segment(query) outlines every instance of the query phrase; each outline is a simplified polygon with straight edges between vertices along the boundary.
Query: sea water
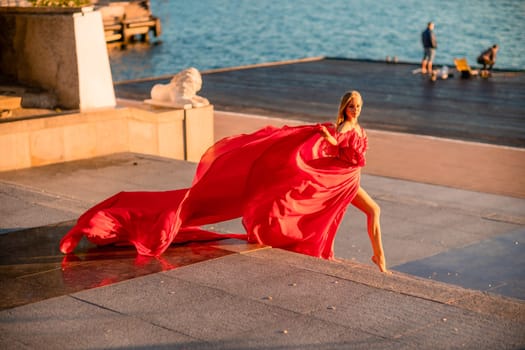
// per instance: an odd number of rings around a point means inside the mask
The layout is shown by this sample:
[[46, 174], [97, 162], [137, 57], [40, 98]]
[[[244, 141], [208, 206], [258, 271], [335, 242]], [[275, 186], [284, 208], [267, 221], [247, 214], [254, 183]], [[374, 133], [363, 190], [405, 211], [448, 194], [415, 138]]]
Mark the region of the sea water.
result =
[[421, 34], [430, 20], [434, 22], [438, 45], [434, 65], [454, 67], [453, 58], [465, 56], [473, 67], [477, 66], [476, 59], [480, 52], [496, 43], [500, 46], [495, 68], [521, 70], [525, 67], [524, 35], [525, 31], [525, 0], [448, 0], [432, 1], [410, 0], [194, 0], [151, 0], [152, 13], [161, 19], [163, 33], [157, 38], [152, 38], [150, 45], [130, 45], [126, 50], [110, 49], [110, 62], [114, 81], [118, 81], [170, 75], [189, 67], [194, 67], [202, 71], [212, 69], [321, 56], [360, 59], [382, 60], [395, 57], [401, 62], [419, 63], [422, 57]]

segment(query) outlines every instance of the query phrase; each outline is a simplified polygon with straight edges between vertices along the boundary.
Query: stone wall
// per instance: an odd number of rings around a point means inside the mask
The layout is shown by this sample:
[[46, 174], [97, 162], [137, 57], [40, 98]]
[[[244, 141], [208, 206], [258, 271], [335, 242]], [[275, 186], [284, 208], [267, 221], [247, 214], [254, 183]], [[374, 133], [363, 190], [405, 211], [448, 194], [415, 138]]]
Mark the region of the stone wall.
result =
[[94, 157], [123, 152], [131, 152], [155, 155], [170, 158], [198, 162], [201, 156], [213, 143], [213, 105], [185, 110], [181, 109], [153, 108], [135, 102], [133, 106], [29, 119], [0, 123], [0, 147], [3, 151], [0, 160], [0, 171], [6, 171]]

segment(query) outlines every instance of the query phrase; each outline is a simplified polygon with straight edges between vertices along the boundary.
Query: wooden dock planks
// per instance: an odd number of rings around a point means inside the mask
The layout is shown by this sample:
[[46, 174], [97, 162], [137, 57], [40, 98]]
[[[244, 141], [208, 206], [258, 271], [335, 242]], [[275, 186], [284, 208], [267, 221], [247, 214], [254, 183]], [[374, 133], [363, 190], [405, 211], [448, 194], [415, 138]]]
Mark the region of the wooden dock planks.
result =
[[[203, 71], [203, 87], [199, 94], [209, 99], [217, 110], [264, 115], [315, 123], [334, 120], [340, 97], [345, 91], [355, 89], [360, 91], [364, 100], [361, 123], [364, 127], [373, 129], [425, 135], [525, 148], [525, 73], [496, 71], [490, 79], [477, 78], [463, 79], [451, 68], [455, 76], [445, 80], [432, 81], [426, 76], [411, 73], [418, 65], [411, 64], [328, 58], [317, 58], [276, 64], [207, 71]], [[167, 83], [171, 77], [162, 77], [136, 81], [115, 83], [116, 97], [142, 100], [148, 98], [152, 86], [157, 83]]]

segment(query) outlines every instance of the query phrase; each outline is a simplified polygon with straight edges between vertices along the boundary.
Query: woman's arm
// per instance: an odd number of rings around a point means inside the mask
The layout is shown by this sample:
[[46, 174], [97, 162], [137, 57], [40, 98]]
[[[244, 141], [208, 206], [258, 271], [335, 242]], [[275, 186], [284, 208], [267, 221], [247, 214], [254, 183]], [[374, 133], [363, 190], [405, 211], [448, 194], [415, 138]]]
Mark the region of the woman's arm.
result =
[[373, 254], [372, 260], [379, 268], [381, 272], [385, 272], [389, 273], [386, 266], [386, 262], [382, 244], [380, 222], [380, 208], [376, 202], [372, 199], [364, 189], [360, 187], [352, 202], [353, 205], [366, 214], [367, 218], [367, 228], [374, 255]]
[[328, 142], [334, 146], [337, 146], [337, 141], [330, 133], [324, 125], [322, 125], [320, 130], [321, 134]]

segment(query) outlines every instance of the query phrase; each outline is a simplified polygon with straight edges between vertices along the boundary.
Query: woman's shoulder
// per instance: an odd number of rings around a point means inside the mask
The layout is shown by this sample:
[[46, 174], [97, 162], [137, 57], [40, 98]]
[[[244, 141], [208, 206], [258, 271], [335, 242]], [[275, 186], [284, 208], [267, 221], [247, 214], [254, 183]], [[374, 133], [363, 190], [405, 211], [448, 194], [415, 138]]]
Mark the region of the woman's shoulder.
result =
[[367, 137], [366, 130], [362, 127], [360, 125], [358, 126], [359, 130], [359, 136], [363, 138], [366, 138]]
[[339, 144], [343, 147], [350, 147], [356, 149], [363, 149], [363, 150], [367, 148], [368, 140], [366, 133], [364, 129], [360, 127], [356, 127], [343, 133], [338, 133], [337, 138]]
[[358, 124], [350, 128], [347, 129], [343, 128], [338, 131], [339, 134], [344, 136], [347, 137], [352, 137], [356, 135], [356, 136], [361, 137], [366, 137], [366, 133], [364, 128], [363, 128]]

